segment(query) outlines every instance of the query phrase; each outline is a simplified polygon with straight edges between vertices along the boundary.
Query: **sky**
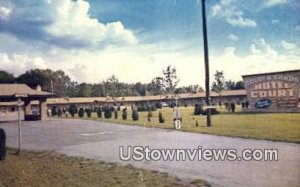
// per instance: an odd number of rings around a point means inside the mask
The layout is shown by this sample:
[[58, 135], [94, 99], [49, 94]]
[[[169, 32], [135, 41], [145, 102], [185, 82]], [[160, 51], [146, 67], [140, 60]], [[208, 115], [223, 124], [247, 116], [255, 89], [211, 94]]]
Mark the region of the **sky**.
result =
[[[169, 65], [176, 68], [178, 77], [181, 85], [199, 84], [204, 87], [204, 64], [203, 49], [201, 0], [38, 0], [0, 0], [0, 69], [10, 72], [17, 76], [32, 68], [50, 68], [54, 70], [62, 69], [74, 80], [80, 82], [98, 83], [114, 74], [121, 81], [131, 83], [139, 82], [146, 83], [151, 81], [154, 77], [162, 75], [162, 71]], [[211, 80], [216, 71], [223, 71], [226, 79], [236, 81], [242, 80], [242, 75], [249, 74], [300, 69], [300, 0], [206, 0], [206, 6]]]

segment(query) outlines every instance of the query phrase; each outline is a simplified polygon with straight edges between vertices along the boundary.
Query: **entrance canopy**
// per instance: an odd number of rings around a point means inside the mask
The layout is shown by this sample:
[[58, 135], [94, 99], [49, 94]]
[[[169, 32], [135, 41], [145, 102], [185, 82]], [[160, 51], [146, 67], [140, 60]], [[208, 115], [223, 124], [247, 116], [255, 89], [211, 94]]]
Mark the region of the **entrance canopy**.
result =
[[36, 89], [36, 90], [31, 88], [25, 84], [0, 84], [0, 102], [14, 102], [18, 100], [19, 99], [23, 101], [24, 103], [24, 119], [26, 120], [30, 120], [33, 115], [31, 109], [31, 104], [30, 106], [31, 101], [35, 101], [35, 100], [39, 101], [39, 110], [40, 108], [39, 114], [36, 114], [38, 119], [42, 120], [47, 118], [47, 98], [53, 96], [53, 93], [46, 92], [39, 90], [41, 89]]

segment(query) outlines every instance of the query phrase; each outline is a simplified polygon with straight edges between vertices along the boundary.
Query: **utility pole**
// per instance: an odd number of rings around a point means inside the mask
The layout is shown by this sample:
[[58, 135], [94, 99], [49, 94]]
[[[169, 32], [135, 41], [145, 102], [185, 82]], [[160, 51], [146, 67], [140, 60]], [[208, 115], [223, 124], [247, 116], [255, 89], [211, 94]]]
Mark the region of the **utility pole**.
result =
[[208, 47], [207, 32], [206, 15], [205, 0], [202, 0], [202, 14], [203, 32], [204, 48], [204, 52], [205, 70], [205, 81], [206, 99], [206, 103], [208, 107], [207, 110], [208, 110], [207, 115], [207, 126], [210, 127], [211, 125], [211, 111], [209, 107], [210, 107], [210, 89], [209, 72], [209, 58]]

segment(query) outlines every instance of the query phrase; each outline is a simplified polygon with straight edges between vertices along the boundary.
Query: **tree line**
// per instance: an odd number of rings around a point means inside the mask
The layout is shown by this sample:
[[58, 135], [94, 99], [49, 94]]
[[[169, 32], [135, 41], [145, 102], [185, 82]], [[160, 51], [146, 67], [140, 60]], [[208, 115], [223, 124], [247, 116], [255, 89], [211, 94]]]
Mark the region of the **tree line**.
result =
[[[203, 88], [198, 85], [193, 85], [177, 87], [180, 80], [177, 77], [175, 68], [169, 66], [164, 70], [162, 72], [162, 76], [154, 77], [150, 83], [143, 83], [139, 82], [135, 83], [129, 83], [121, 82], [114, 74], [108, 78], [97, 83], [79, 83], [71, 79], [64, 71], [60, 70], [54, 71], [50, 69], [32, 69], [16, 77], [11, 73], [4, 71], [0, 71], [0, 84], [9, 83], [23, 83], [34, 89], [37, 85], [41, 86], [43, 91], [52, 92], [58, 97], [104, 97], [108, 96], [112, 97], [135, 96], [158, 95], [163, 94], [170, 94], [193, 93], [204, 91]], [[215, 91], [227, 89], [231, 90], [238, 89], [243, 89], [242, 81], [237, 82], [229, 81], [225, 82], [223, 81], [224, 77], [223, 72], [217, 72], [215, 76], [215, 81], [212, 85], [212, 91]]]

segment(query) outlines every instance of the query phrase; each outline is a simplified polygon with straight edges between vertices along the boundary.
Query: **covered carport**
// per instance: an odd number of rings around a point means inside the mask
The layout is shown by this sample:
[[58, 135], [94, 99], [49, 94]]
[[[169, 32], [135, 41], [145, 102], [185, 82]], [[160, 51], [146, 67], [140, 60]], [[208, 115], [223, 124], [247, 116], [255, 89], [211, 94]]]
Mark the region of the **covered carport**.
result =
[[[0, 84], [0, 106], [2, 101], [3, 102], [8, 103], [8, 102], [15, 103], [18, 105], [22, 105], [24, 109], [24, 119], [27, 120], [43, 120], [47, 119], [47, 98], [51, 97], [54, 95], [52, 93], [41, 91], [40, 85], [36, 88], [38, 89], [33, 89], [28, 86], [25, 84]], [[33, 113], [32, 109], [31, 104], [34, 100], [38, 102], [39, 110], [38, 112]]]

